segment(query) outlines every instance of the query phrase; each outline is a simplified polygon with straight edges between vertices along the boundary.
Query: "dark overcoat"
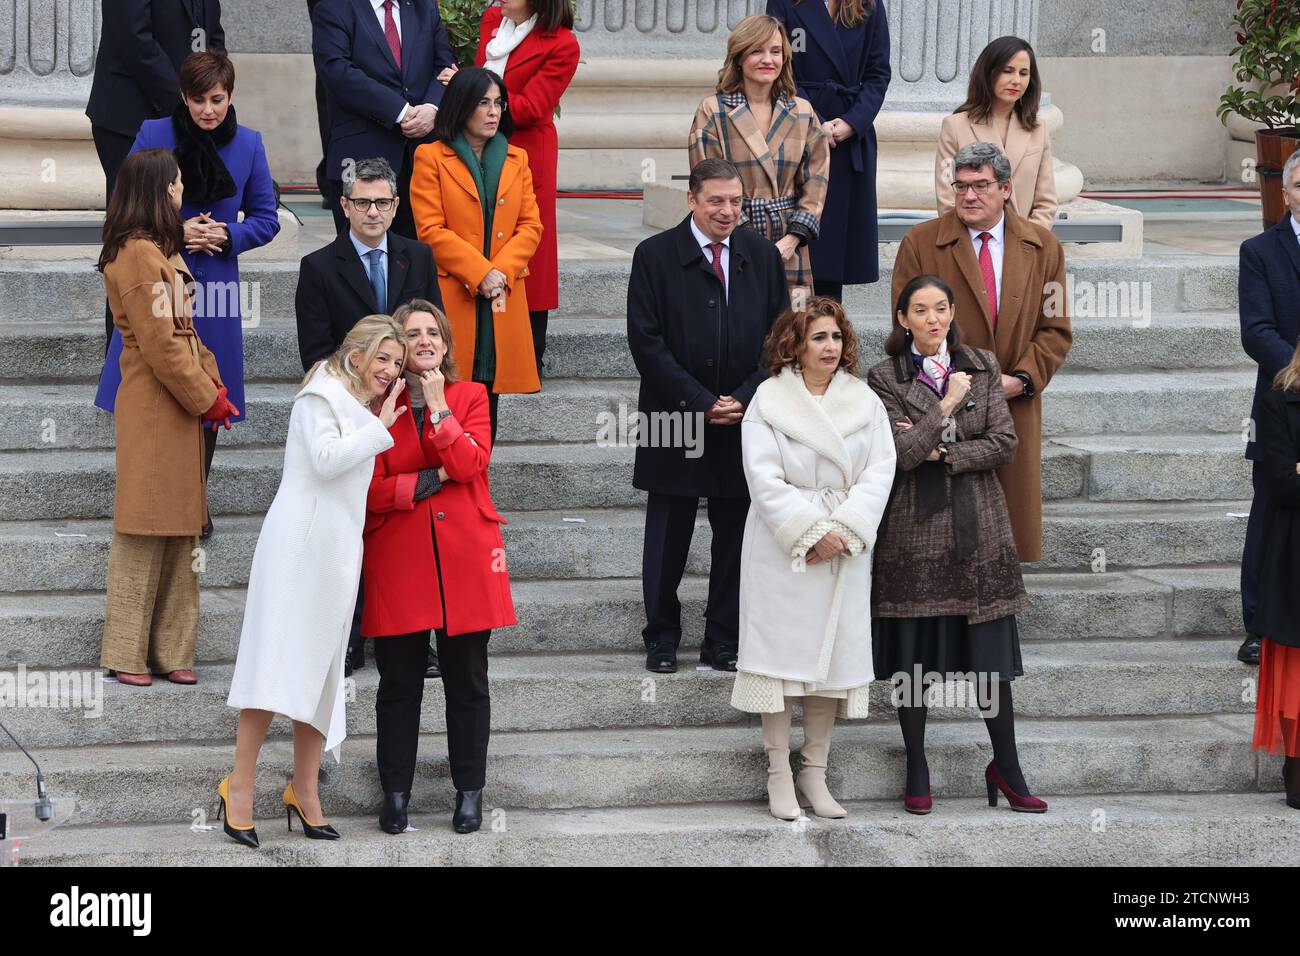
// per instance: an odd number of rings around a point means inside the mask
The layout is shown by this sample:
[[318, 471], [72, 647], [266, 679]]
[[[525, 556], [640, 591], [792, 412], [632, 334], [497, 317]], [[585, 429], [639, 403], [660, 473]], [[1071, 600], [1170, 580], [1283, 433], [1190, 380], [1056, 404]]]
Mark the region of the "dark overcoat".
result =
[[1257, 599], [1253, 630], [1279, 643], [1300, 648], [1300, 590], [1296, 586], [1300, 565], [1300, 475], [1296, 472], [1300, 458], [1300, 392], [1271, 389], [1259, 399], [1255, 451], [1268, 493], [1269, 507], [1264, 520]]

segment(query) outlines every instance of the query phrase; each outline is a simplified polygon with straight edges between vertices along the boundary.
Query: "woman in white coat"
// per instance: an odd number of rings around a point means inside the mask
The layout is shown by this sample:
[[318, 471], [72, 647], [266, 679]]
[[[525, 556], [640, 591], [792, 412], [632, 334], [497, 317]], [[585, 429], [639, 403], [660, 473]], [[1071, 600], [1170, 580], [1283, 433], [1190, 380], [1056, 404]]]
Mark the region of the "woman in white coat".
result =
[[291, 412], [281, 483], [262, 526], [251, 567], [244, 620], [228, 704], [240, 709], [234, 771], [219, 784], [219, 812], [225, 812], [225, 833], [247, 846], [258, 846], [252, 818], [255, 764], [274, 714], [286, 714], [294, 724], [294, 775], [282, 797], [291, 828], [295, 811], [308, 838], [337, 839], [339, 834], [324, 822], [316, 789], [322, 746], [333, 751], [345, 739], [344, 662], [358, 589], [367, 496], [377, 455], [394, 445], [388, 429], [406, 408], [396, 409], [406, 352], [403, 331], [389, 316], [373, 315], [358, 321], [335, 354], [309, 370]]
[[[867, 716], [868, 685], [873, 680], [870, 624], [871, 552], [893, 481], [896, 461], [891, 429], [883, 404], [854, 373], [858, 362], [856, 336], [839, 302], [816, 296], [803, 311], [785, 312], [774, 324], [764, 348], [764, 364], [772, 375], [759, 386], [742, 420], [742, 457], [752, 502], [745, 527], [741, 564], [740, 644], [732, 706], [761, 715], [768, 770], [769, 809], [780, 819], [796, 819], [800, 813], [800, 794], [818, 816], [839, 818], [847, 815], [826, 787], [825, 771], [836, 714], [850, 718]], [[805, 738], [797, 784], [791, 773], [789, 745], [793, 698], [802, 698]]]

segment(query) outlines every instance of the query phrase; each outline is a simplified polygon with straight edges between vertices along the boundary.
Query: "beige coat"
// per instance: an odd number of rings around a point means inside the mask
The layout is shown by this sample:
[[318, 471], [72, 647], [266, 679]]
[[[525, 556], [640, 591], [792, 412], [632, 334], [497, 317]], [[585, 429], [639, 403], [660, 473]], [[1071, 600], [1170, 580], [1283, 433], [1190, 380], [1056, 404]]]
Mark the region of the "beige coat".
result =
[[1008, 401], [1019, 444], [1013, 462], [997, 469], [1007, 501], [1019, 559], [1030, 562], [1041, 560], [1041, 395], [1067, 355], [1072, 342], [1067, 298], [1061, 291], [1049, 297], [1049, 282], [1064, 290], [1065, 262], [1061, 244], [1047, 229], [1024, 220], [1007, 207], [1005, 215], [1005, 246], [997, 328], [994, 335], [975, 249], [966, 228], [954, 211], [915, 226], [904, 237], [895, 262], [891, 300], [895, 301], [905, 284], [919, 274], [937, 274], [953, 289], [957, 319], [963, 345], [993, 352], [1003, 374], [1027, 373], [1035, 390], [1034, 398], [1016, 397]]
[[1018, 214], [1049, 229], [1058, 207], [1052, 164], [1051, 143], [1046, 124], [1040, 119], [1036, 130], [1027, 130], [1014, 115], [1008, 129], [1007, 140], [1004, 144], [995, 127], [987, 123], [974, 123], [968, 113], [954, 113], [944, 118], [936, 157], [935, 180], [938, 213], [942, 215], [954, 207], [952, 160], [957, 152], [966, 145], [979, 141], [992, 143], [1000, 148], [1011, 162], [1012, 182], [1011, 200]]
[[186, 287], [194, 283], [179, 254], [167, 259], [153, 241], [146, 239], [129, 239], [103, 273], [110, 307], [124, 344], [120, 360], [122, 375], [115, 406], [116, 460], [115, 531], [127, 534], [170, 536], [199, 535], [205, 514], [204, 445], [200, 418], [216, 401], [220, 379], [214, 355], [202, 345], [191, 323], [191, 303]]

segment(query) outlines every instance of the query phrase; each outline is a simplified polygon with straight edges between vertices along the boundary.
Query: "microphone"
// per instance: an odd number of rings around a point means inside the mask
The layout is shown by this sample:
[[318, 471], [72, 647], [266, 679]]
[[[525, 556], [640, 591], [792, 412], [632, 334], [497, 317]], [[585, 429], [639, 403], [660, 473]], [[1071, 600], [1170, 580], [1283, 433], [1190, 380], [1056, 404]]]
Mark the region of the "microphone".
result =
[[52, 802], [46, 790], [43, 773], [39, 765], [18, 739], [0, 721], [0, 727], [14, 743], [33, 764], [36, 769], [37, 795], [36, 818], [43, 822], [50, 820], [53, 815], [53, 809]]

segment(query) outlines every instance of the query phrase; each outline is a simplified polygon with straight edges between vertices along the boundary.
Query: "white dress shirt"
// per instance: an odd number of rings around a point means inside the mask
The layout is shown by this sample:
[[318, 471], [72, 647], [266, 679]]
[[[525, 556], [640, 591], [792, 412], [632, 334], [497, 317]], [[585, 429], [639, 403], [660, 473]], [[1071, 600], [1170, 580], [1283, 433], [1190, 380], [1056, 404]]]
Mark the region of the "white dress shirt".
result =
[[1297, 241], [1300, 241], [1300, 222], [1293, 213], [1289, 218], [1291, 227], [1297, 238]]
[[989, 232], [990, 238], [988, 244], [995, 277], [995, 288], [1000, 312], [1000, 300], [1002, 287], [1003, 258], [1005, 247], [1004, 239], [1005, 223], [1005, 215], [994, 226], [986, 230], [977, 229], [968, 227], [977, 262], [983, 241], [979, 238], [980, 232]]
[[[701, 246], [706, 262], [712, 263], [713, 252], [709, 247], [714, 241], [700, 230], [692, 216], [690, 220], [690, 227], [696, 240]], [[724, 279], [724, 292], [729, 302], [729, 247], [730, 235], [722, 241], [723, 249], [721, 255], [722, 271], [724, 276], [728, 278]]]

